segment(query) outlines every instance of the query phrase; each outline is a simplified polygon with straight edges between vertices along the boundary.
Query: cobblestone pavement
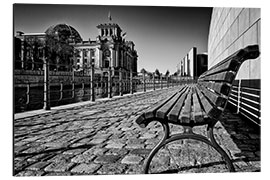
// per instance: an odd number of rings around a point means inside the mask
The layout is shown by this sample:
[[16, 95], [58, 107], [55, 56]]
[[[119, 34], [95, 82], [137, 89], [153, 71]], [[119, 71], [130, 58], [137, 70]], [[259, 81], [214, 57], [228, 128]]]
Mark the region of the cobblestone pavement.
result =
[[[143, 110], [160, 101], [177, 90], [177, 88], [166, 89], [143, 93], [100, 101], [81, 106], [73, 107], [68, 109], [54, 110], [44, 114], [14, 120], [14, 176], [40, 176], [63, 175], [85, 175], [108, 174], [140, 174], [142, 171], [142, 164], [147, 155], [161, 136], [161, 126], [157, 123], [151, 123], [146, 129], [141, 129], [134, 121], [137, 115]], [[229, 154], [234, 160], [234, 164], [237, 172], [247, 172], [260, 171], [260, 131], [238, 117], [226, 111], [221, 121], [217, 125], [215, 130], [218, 142]], [[200, 168], [184, 171], [187, 172], [204, 172], [205, 169], [211, 172], [210, 167]], [[173, 132], [181, 131], [181, 128], [172, 126]], [[198, 154], [204, 151], [203, 148], [197, 147]], [[202, 128], [197, 128], [196, 131], [202, 131]], [[189, 157], [186, 161], [190, 161]]]

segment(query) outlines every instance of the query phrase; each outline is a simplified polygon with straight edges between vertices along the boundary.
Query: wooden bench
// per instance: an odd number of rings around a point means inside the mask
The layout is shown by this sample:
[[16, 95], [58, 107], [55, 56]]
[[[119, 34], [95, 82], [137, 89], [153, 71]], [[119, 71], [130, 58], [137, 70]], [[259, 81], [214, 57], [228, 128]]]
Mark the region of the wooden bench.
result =
[[[144, 173], [148, 173], [151, 160], [158, 151], [167, 144], [173, 141], [185, 139], [190, 139], [200, 141], [210, 146], [221, 155], [229, 171], [234, 172], [235, 170], [233, 165], [228, 155], [218, 144], [215, 140], [213, 132], [213, 128], [219, 119], [226, 106], [230, 93], [232, 83], [241, 65], [245, 60], [258, 58], [259, 54], [259, 49], [258, 45], [252, 45], [240, 50], [233, 54], [214, 66], [199, 77], [197, 83], [189, 84], [180, 87], [178, 91], [163, 101], [150, 108], [138, 116], [135, 121], [141, 128], [145, 128], [151, 121], [157, 121], [161, 123], [164, 133], [162, 138], [152, 150], [145, 161], [144, 166]], [[205, 136], [192, 132], [192, 127], [206, 125], [207, 129], [207, 136]], [[184, 126], [184, 131], [176, 134], [171, 134], [169, 123]]]

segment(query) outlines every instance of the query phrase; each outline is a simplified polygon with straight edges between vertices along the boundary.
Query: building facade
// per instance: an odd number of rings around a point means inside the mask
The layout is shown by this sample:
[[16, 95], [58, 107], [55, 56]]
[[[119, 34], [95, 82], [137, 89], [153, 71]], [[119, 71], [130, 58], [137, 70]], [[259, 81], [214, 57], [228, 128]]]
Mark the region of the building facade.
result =
[[191, 77], [194, 79], [195, 79], [201, 75], [201, 74], [207, 70], [208, 64], [207, 59], [207, 55], [205, 54], [197, 54], [197, 49], [198, 48], [194, 47], [190, 49], [190, 50], [186, 55], [180, 62], [180, 75], [183, 76]]
[[[258, 44], [260, 48], [261, 42], [261, 14], [259, 8], [213, 8], [209, 31], [208, 44], [208, 57], [209, 67], [213, 66], [222, 60], [240, 49], [250, 45]], [[232, 91], [232, 95], [229, 100], [229, 104], [239, 113], [257, 123], [260, 123], [260, 98], [261, 60], [260, 56], [254, 60], [245, 61], [239, 70], [234, 83], [234, 87]]]
[[[120, 69], [125, 74], [132, 72], [133, 75], [137, 75], [137, 61], [138, 57], [134, 42], [125, 40], [122, 30], [117, 23], [105, 23], [97, 26], [98, 32], [97, 39], [84, 41], [76, 29], [69, 25], [65, 24], [58, 24], [50, 27], [43, 33], [29, 33], [17, 32], [17, 33], [14, 39], [14, 46], [15, 69], [36, 70], [43, 70], [43, 62], [48, 58], [50, 62], [50, 70], [61, 71], [83, 71], [84, 73], [88, 73], [92, 64], [94, 64], [96, 74], [105, 75], [108, 71], [109, 67], [112, 71], [112, 76], [118, 76]], [[60, 43], [61, 48], [58, 47]]]

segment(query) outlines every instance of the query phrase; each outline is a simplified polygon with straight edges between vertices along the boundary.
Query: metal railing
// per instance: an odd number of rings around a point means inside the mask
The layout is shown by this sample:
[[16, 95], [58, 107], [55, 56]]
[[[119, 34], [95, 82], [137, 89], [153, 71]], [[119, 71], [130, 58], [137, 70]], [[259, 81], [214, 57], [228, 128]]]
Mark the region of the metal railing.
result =
[[75, 71], [72, 67], [70, 71], [49, 71], [49, 65], [45, 63], [42, 69], [22, 70], [14, 69], [14, 75], [15, 81], [14, 85], [15, 91], [15, 103], [15, 113], [31, 110], [42, 109], [49, 110], [50, 107], [73, 103], [83, 101], [87, 101], [89, 100], [94, 101], [97, 99], [106, 97], [111, 98], [115, 96], [122, 96], [125, 94], [130, 94], [152, 90], [162, 89], [176, 86], [185, 83], [192, 83], [192, 80], [188, 78], [174, 78], [162, 76], [155, 76], [149, 77], [144, 75], [138, 76], [136, 72], [131, 73], [125, 69], [119, 69], [103, 68], [101, 73], [100, 68], [96, 68], [93, 66], [82, 71]]

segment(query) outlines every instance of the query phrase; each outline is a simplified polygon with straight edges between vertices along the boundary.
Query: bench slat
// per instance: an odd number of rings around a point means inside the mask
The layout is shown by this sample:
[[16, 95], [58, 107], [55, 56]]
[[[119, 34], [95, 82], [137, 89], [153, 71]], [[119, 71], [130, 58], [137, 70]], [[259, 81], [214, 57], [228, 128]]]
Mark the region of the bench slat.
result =
[[175, 93], [171, 96], [163, 101], [160, 102], [156, 104], [151, 108], [145, 112], [143, 113], [146, 119], [147, 118], [153, 118], [157, 109], [158, 109], [165, 104], [175, 96], [178, 92]]
[[178, 93], [171, 99], [165, 104], [157, 110], [156, 115], [157, 118], [165, 118], [166, 116], [166, 115], [174, 105], [177, 101], [181, 95], [182, 94], [181, 91]]
[[223, 72], [207, 76], [202, 79], [198, 80], [201, 81], [213, 81], [222, 82], [226, 82], [231, 84], [232, 82], [235, 77], [235, 72], [229, 71], [225, 71], [227, 72]]
[[211, 82], [204, 81], [200, 81], [200, 82], [197, 83], [201, 85], [202, 85], [211, 89], [216, 92], [220, 94], [222, 94], [226, 96], [228, 96], [230, 91], [230, 85], [227, 83]]
[[219, 107], [224, 108], [226, 104], [227, 99], [218, 95], [215, 93], [207, 89], [206, 87], [198, 85], [198, 87], [208, 99], [209, 100], [210, 100], [212, 104], [213, 104], [217, 107]]
[[[154, 117], [156, 110], [166, 103], [175, 96], [178, 92], [178, 91], [176, 92], [172, 95], [166, 99], [160, 102], [149, 109], [145, 111], [136, 118], [136, 122], [140, 127], [144, 127], [148, 124], [144, 124], [147, 122], [143, 122], [147, 119], [150, 119]], [[181, 86], [183, 87], [179, 90], [181, 91], [185, 86]]]
[[195, 87], [193, 87], [193, 96], [192, 94], [193, 101], [192, 116], [192, 121], [193, 119], [195, 123], [202, 123], [204, 119], [205, 114], [202, 108], [200, 103], [199, 102], [199, 98], [198, 100], [197, 93]]
[[201, 76], [200, 75], [200, 79], [206, 76], [213, 74], [219, 73], [225, 71], [237, 71], [238, 67], [240, 66], [240, 62], [237, 60], [240, 58], [234, 57], [230, 59], [227, 59], [216, 65], [207, 71], [206, 72], [206, 73]]
[[222, 112], [222, 111], [212, 106], [205, 96], [202, 93], [198, 87], [199, 86], [196, 86], [196, 90], [199, 97], [199, 101], [200, 101], [206, 114], [211, 117], [215, 119], [219, 117]]
[[175, 124], [178, 120], [178, 117], [181, 109], [184, 103], [184, 101], [188, 93], [188, 88], [186, 88], [184, 92], [183, 92], [181, 96], [178, 100], [175, 105], [168, 114], [167, 116], [169, 121], [175, 122]]
[[183, 107], [180, 113], [179, 118], [178, 118], [180, 123], [184, 123], [188, 124], [190, 122], [191, 116], [191, 102], [192, 92], [193, 94], [192, 90], [189, 89], [189, 91]]

